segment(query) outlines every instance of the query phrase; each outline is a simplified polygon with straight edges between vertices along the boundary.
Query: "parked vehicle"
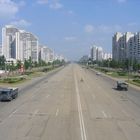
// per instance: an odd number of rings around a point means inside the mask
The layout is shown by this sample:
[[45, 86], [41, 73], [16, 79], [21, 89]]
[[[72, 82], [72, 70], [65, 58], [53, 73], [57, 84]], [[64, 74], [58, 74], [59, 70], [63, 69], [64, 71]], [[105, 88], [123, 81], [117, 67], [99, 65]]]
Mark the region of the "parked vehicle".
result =
[[10, 101], [14, 99], [18, 96], [18, 88], [0, 88], [0, 101]]
[[101, 75], [101, 73], [99, 72], [97, 72], [96, 75]]
[[126, 90], [127, 92], [128, 88], [128, 84], [122, 81], [117, 81], [117, 89], [120, 90]]

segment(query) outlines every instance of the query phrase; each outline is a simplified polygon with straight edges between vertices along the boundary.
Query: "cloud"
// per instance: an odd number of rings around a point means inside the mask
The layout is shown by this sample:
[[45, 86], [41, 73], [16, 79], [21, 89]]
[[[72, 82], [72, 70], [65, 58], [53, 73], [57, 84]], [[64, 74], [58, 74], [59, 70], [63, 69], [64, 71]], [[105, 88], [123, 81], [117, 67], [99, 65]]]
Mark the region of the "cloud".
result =
[[94, 33], [97, 33], [95, 34], [100, 33], [108, 34], [109, 32], [109, 34], [112, 33], [119, 31], [122, 31], [123, 29], [123, 27], [119, 25], [99, 25], [95, 26], [91, 25], [86, 25], [84, 28], [85, 32], [89, 33], [93, 33], [94, 30]]
[[64, 41], [75, 41], [76, 39], [76, 37], [72, 36], [68, 37], [63, 38], [66, 40]]
[[56, 1], [52, 2], [49, 6], [51, 9], [55, 9], [55, 10], [63, 8], [63, 6], [60, 2]]
[[60, 9], [64, 6], [58, 1], [60, 0], [37, 0], [37, 3], [42, 5], [46, 5], [46, 4], [50, 6], [48, 7], [55, 10]]
[[48, 4], [48, 0], [38, 0], [37, 3], [40, 4]]
[[86, 25], [85, 28], [85, 32], [90, 33], [92, 33], [94, 30], [94, 26], [92, 25]]
[[116, 0], [120, 3], [124, 3], [128, 1], [127, 0]]
[[135, 26], [139, 25], [135, 22], [130, 22], [132, 23], [128, 23], [128, 26]]
[[25, 4], [25, 2], [23, 1], [19, 1], [21, 2], [17, 3], [12, 0], [0, 0], [0, 18], [3, 19], [9, 19], [10, 17], [10, 19], [15, 17], [16, 13], [18, 13], [20, 6], [26, 5]]
[[23, 19], [20, 20], [11, 22], [11, 23], [9, 24], [14, 25], [18, 27], [26, 27], [31, 25], [31, 23]]
[[111, 33], [115, 32], [123, 30], [121, 29], [123, 28], [119, 25], [114, 25], [110, 26], [106, 25], [100, 25], [96, 27], [97, 31], [100, 32], [107, 33]]

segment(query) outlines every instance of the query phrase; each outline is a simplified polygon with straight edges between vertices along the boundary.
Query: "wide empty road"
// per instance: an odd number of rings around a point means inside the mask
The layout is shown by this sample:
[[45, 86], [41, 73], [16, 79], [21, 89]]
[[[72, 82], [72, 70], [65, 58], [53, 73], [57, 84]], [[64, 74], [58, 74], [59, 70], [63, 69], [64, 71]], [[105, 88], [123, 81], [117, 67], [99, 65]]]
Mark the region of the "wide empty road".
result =
[[116, 83], [114, 81], [102, 76], [98, 76], [92, 71], [88, 69], [83, 68], [76, 64], [70, 64], [60, 71], [46, 79], [45, 78], [37, 84], [29, 88], [24, 91], [17, 99], [10, 102], [0, 102], [0, 140], [140, 140], [140, 92], [130, 88], [127, 92], [125, 91], [119, 91], [115, 90]]

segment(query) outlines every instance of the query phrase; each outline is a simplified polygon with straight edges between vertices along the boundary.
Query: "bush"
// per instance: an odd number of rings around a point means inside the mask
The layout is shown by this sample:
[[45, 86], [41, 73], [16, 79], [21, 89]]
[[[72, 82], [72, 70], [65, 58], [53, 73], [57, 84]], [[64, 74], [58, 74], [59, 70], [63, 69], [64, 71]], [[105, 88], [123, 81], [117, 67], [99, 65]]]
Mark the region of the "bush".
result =
[[136, 79], [140, 79], [140, 76], [139, 75], [135, 75], [134, 78]]
[[126, 72], [124, 72], [120, 71], [122, 72], [117, 72], [119, 76], [126, 76]]
[[27, 71], [23, 74], [28, 75], [29, 75], [34, 73], [31, 71]]
[[135, 79], [132, 81], [140, 84], [140, 79]]
[[1, 79], [0, 82], [5, 83], [15, 83], [20, 81], [25, 80], [25, 77], [11, 77], [9, 78]]

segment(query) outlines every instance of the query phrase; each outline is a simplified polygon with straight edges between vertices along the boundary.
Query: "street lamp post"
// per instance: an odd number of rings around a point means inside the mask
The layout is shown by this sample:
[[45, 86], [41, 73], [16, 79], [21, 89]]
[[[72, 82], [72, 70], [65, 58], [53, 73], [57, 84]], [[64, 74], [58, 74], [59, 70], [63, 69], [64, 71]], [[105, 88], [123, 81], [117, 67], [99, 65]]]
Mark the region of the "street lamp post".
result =
[[7, 62], [9, 61], [5, 61], [5, 75], [7, 79]]
[[128, 58], [128, 83], [130, 79], [130, 60]]

